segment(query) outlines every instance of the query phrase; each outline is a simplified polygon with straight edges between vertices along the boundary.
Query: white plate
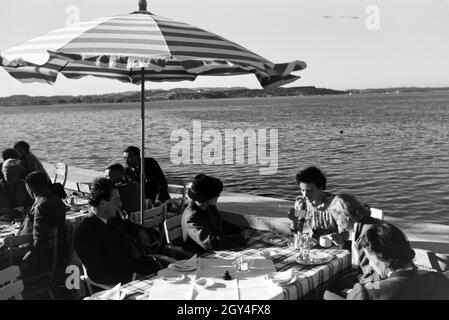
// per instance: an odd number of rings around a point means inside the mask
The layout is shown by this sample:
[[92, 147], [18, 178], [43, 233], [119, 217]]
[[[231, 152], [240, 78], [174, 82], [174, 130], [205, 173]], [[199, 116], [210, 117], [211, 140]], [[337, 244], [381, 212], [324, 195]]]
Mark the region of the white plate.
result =
[[317, 250], [310, 250], [309, 253], [309, 258], [307, 261], [303, 261], [299, 256], [296, 258], [296, 262], [301, 265], [318, 265], [325, 264], [329, 262], [334, 259], [334, 255], [329, 253]]
[[181, 273], [173, 271], [168, 271], [159, 274], [161, 279], [167, 282], [174, 283], [179, 282], [185, 279], [185, 275]]
[[288, 240], [288, 238], [283, 236], [273, 235], [269, 236], [265, 236], [262, 240], [266, 243], [272, 245], [281, 245], [285, 244]]

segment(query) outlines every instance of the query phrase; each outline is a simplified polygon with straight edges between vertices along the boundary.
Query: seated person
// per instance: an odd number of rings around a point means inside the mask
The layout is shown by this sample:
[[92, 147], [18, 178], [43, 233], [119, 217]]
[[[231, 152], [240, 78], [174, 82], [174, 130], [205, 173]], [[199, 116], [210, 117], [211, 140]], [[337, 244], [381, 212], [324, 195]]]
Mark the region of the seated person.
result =
[[27, 189], [34, 202], [28, 217], [31, 224], [31, 228], [33, 236], [33, 247], [30, 252], [25, 255], [24, 260], [24, 275], [30, 275], [40, 273], [50, 269], [52, 261], [52, 252], [48, 241], [51, 229], [57, 227], [57, 270], [59, 275], [64, 273], [68, 249], [66, 223], [66, 207], [64, 203], [49, 190], [49, 186], [46, 174], [40, 171], [36, 171], [28, 175], [25, 180]]
[[107, 178], [113, 182], [119, 192], [122, 204], [122, 208], [125, 212], [127, 214], [134, 212], [140, 211], [140, 186], [138, 182], [132, 181], [127, 181], [125, 178], [125, 170], [123, 166], [119, 163], [115, 163], [107, 167], [106, 172]]
[[142, 249], [148, 244], [148, 234], [140, 226], [116, 217], [117, 210], [121, 205], [119, 192], [113, 183], [105, 178], [99, 178], [94, 180], [89, 201], [89, 215], [82, 221], [75, 234], [74, 245], [75, 250], [87, 270], [88, 275], [93, 281], [105, 284], [125, 283], [131, 281], [134, 273], [141, 275], [149, 275], [155, 273], [162, 268], [161, 263], [153, 256], [146, 256]]
[[17, 153], [19, 157], [18, 159], [22, 161], [23, 166], [25, 169], [25, 173], [26, 175], [32, 172], [37, 171], [41, 171], [45, 173], [47, 177], [47, 180], [51, 181], [50, 180], [49, 176], [41, 162], [30, 150], [30, 146], [27, 142], [23, 141], [15, 142], [14, 148]]
[[333, 195], [324, 191], [326, 188], [326, 178], [322, 172], [317, 167], [309, 167], [299, 172], [296, 176], [296, 181], [300, 188], [301, 195], [296, 198], [295, 205], [289, 212], [288, 217], [293, 221], [292, 232], [303, 232], [303, 227], [309, 227], [313, 232], [312, 236], [317, 239], [322, 235], [329, 234], [337, 232], [337, 226], [335, 221], [328, 209], [329, 205], [333, 198]]
[[[347, 295], [347, 299], [352, 300], [430, 300], [449, 299], [449, 279], [441, 273], [422, 270], [418, 270], [413, 261], [415, 254], [406, 237], [399, 229], [390, 224], [384, 223], [369, 229], [362, 237], [360, 243], [371, 266], [380, 277], [370, 282], [363, 284], [357, 282]], [[342, 299], [341, 297], [329, 291], [325, 291], [324, 298], [329, 300], [334, 299]]]
[[[15, 150], [16, 149], [10, 148], [8, 148], [2, 151], [2, 155], [3, 161], [5, 161], [9, 159], [18, 159], [19, 157], [19, 156]], [[24, 168], [23, 167], [23, 171], [19, 174], [19, 178], [24, 179], [26, 176]], [[2, 168], [3, 163], [0, 163], [0, 180], [4, 178], [3, 175], [1, 168]]]
[[[158, 206], [160, 205], [170, 198], [168, 190], [168, 184], [164, 173], [156, 160], [150, 157], [146, 157], [144, 160], [145, 170], [144, 172], [145, 176], [145, 200], [150, 204], [146, 207]], [[140, 171], [141, 164], [140, 149], [134, 146], [129, 146], [124, 151], [123, 155], [126, 166], [125, 169], [125, 176], [128, 181], [134, 181], [140, 183], [141, 169]]]
[[195, 178], [188, 192], [189, 196], [192, 200], [190, 204], [184, 211], [182, 217], [182, 227], [184, 244], [183, 245], [184, 249], [196, 253], [203, 253], [214, 250], [222, 250], [245, 246], [247, 242], [246, 238], [239, 227], [224, 220], [218, 212], [216, 205], [219, 196], [223, 188], [222, 182], [218, 179], [202, 174], [198, 174]]
[[22, 169], [21, 162], [15, 159], [7, 159], [2, 166], [2, 170], [4, 178], [0, 181], [0, 215], [1, 219], [10, 222], [14, 220], [23, 220], [24, 217], [29, 210], [33, 202], [25, 187], [25, 181], [19, 178], [20, 173]]
[[382, 224], [382, 220], [371, 217], [369, 208], [361, 203], [355, 196], [348, 194], [341, 194], [334, 197], [329, 207], [329, 211], [337, 223], [339, 233], [331, 234], [333, 241], [342, 247], [348, 240], [352, 259], [352, 264], [357, 268], [355, 277], [346, 279], [340, 282], [341, 286], [347, 287], [352, 287], [355, 282], [359, 281], [362, 283], [371, 281], [371, 278], [379, 275], [374, 275], [374, 270], [369, 266], [369, 262], [362, 249], [359, 243], [364, 233], [371, 228], [377, 225]]

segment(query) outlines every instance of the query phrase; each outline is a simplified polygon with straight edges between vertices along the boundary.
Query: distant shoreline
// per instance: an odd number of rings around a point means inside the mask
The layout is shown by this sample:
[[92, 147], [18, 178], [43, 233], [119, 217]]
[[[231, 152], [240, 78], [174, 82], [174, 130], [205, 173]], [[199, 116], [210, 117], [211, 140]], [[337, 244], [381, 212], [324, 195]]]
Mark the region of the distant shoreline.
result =
[[[345, 91], [309, 86], [305, 87], [278, 88], [269, 90], [243, 88], [239, 87], [231, 88], [206, 88], [182, 89], [160, 90], [147, 90], [145, 93], [146, 101], [166, 101], [189, 100], [223, 99], [232, 98], [255, 98], [278, 97], [298, 97], [311, 96], [334, 95], [347, 95], [368, 94], [372, 93], [377, 94], [421, 93], [424, 92], [449, 92], [449, 87], [429, 87], [425, 88], [411, 87], [384, 88], [362, 89], [350, 89]], [[74, 104], [123, 103], [140, 102], [140, 91], [131, 91], [129, 92], [115, 93], [96, 95], [66, 96], [38, 96], [16, 95], [0, 98], [0, 106], [6, 107], [17, 106], [34, 106], [51, 105]]]

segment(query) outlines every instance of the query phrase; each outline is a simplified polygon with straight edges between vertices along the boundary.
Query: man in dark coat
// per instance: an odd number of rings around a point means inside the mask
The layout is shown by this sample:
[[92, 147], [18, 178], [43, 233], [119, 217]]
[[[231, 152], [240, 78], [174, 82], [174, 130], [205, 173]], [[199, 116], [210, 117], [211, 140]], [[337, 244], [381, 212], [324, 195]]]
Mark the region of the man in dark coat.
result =
[[33, 200], [28, 193], [25, 186], [25, 181], [19, 178], [22, 169], [21, 162], [15, 159], [7, 159], [2, 166], [2, 171], [4, 176], [2, 180], [0, 180], [0, 218], [9, 222], [13, 220], [21, 220], [28, 211], [33, 203]]
[[49, 240], [50, 238], [50, 232], [53, 228], [57, 228], [57, 259], [56, 263], [58, 275], [61, 275], [62, 270], [66, 261], [68, 250], [66, 223], [66, 207], [64, 203], [50, 191], [47, 176], [44, 172], [36, 171], [29, 174], [25, 180], [27, 189], [29, 193], [34, 200], [34, 204], [31, 208], [28, 218], [32, 225], [33, 243], [33, 249], [24, 257], [25, 269], [25, 275], [44, 272], [50, 269], [52, 261], [52, 253]]
[[161, 269], [161, 265], [153, 256], [144, 256], [141, 249], [148, 237], [143, 228], [129, 221], [116, 217], [117, 210], [121, 205], [119, 192], [113, 183], [104, 177], [94, 180], [89, 202], [90, 208], [90, 214], [81, 223], [75, 235], [74, 248], [87, 270], [88, 275], [93, 281], [105, 284], [125, 283], [131, 281], [134, 273], [141, 275], [150, 275]]
[[[158, 206], [170, 198], [168, 191], [168, 186], [166, 178], [162, 170], [157, 161], [153, 158], [145, 158], [145, 198], [151, 202], [154, 206]], [[125, 172], [126, 179], [129, 181], [135, 181], [140, 183], [141, 166], [140, 149], [134, 146], [130, 146], [124, 150], [123, 157], [126, 165]]]
[[140, 210], [140, 183], [133, 181], [127, 181], [125, 178], [125, 170], [123, 166], [119, 163], [115, 163], [108, 166], [106, 170], [106, 174], [107, 178], [113, 182], [117, 188], [119, 192], [121, 200], [122, 206], [126, 214], [129, 214]]
[[183, 211], [182, 222], [183, 239], [184, 241], [183, 248], [191, 252], [202, 253], [214, 250], [222, 250], [245, 246], [247, 242], [247, 240], [243, 233], [241, 228], [224, 220], [218, 211], [216, 205], [219, 196], [223, 188], [223, 183], [218, 179], [201, 174], [196, 176], [188, 193], [189, 196], [192, 200], [191, 204]]

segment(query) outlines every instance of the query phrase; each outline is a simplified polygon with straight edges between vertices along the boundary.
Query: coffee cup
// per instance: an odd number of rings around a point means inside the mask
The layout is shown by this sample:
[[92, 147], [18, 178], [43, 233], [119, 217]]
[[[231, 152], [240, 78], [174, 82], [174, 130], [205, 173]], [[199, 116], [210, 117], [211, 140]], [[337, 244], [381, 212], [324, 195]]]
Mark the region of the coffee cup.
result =
[[323, 235], [325, 236], [321, 236], [319, 240], [319, 243], [321, 247], [328, 248], [332, 246], [332, 240], [330, 236], [329, 236]]

